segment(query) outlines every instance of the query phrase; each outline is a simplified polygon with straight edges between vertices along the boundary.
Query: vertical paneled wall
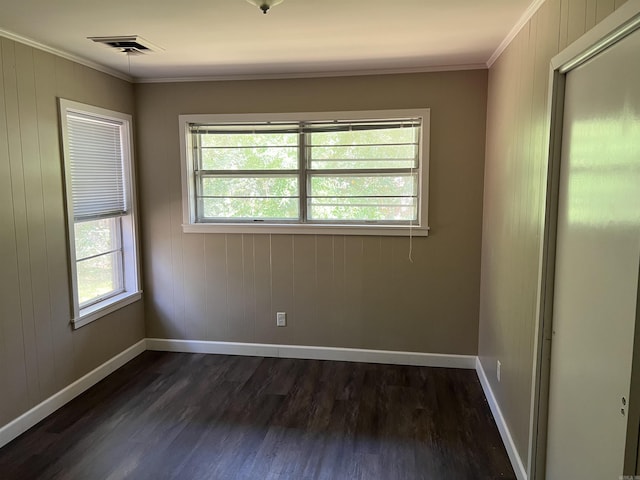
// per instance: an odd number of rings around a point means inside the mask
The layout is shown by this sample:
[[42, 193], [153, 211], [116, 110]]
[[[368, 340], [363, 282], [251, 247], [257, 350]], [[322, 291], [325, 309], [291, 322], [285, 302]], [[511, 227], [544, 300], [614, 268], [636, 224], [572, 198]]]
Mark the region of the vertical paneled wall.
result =
[[[349, 347], [460, 354], [477, 353], [484, 142], [485, 138], [487, 72], [483, 70], [421, 74], [259, 81], [210, 82], [136, 85], [143, 240], [146, 320], [148, 337]], [[417, 108], [431, 108], [430, 178], [429, 211], [431, 236], [413, 239], [413, 264], [409, 260], [409, 238], [371, 236], [183, 234], [178, 115], [200, 113], [296, 112]], [[288, 327], [276, 328], [275, 312], [288, 312]]]
[[[539, 259], [546, 191], [546, 137], [549, 68], [551, 58], [624, 3], [618, 0], [547, 0], [489, 70], [489, 78], [482, 253], [479, 354], [523, 462], [527, 462], [536, 315]], [[502, 361], [501, 382], [496, 381], [496, 360]]]
[[144, 337], [143, 308], [139, 302], [76, 331], [70, 328], [70, 301], [61, 158], [59, 140], [57, 96], [133, 114], [133, 87], [128, 83], [42, 51], [0, 37], [0, 386], [0, 427]]

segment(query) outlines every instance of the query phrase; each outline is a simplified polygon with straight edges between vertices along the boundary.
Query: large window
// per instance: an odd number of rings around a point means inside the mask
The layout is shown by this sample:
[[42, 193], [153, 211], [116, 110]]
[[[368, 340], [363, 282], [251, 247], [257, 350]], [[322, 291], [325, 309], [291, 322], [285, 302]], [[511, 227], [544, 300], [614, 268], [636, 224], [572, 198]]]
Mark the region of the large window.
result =
[[289, 114], [269, 115], [181, 115], [180, 120], [183, 155], [184, 231], [242, 232], [345, 233], [368, 234], [427, 234], [428, 138], [429, 110], [394, 111]]
[[70, 248], [74, 326], [78, 327], [140, 298], [136, 247], [134, 205], [135, 207], [131, 160], [131, 116], [61, 99], [60, 104], [61, 124], [65, 158], [65, 176]]

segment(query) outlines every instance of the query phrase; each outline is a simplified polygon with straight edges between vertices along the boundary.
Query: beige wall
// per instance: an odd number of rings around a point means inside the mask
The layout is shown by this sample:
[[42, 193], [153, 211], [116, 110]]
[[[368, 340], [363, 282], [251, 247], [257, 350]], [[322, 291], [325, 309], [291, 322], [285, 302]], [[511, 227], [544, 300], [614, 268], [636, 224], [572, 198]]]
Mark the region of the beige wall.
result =
[[[477, 353], [484, 142], [485, 136], [487, 71], [466, 71], [442, 73], [261, 81], [241, 81], [136, 85], [139, 155], [147, 332], [149, 337], [350, 347], [464, 354]], [[408, 261], [409, 238], [345, 236], [183, 234], [178, 127], [178, 114], [319, 111], [416, 108], [431, 107], [430, 237], [413, 239], [413, 264]], [[275, 327], [275, 311], [288, 312], [288, 327]]]
[[52, 55], [0, 37], [0, 386], [0, 426], [5, 424], [144, 337], [143, 307], [139, 302], [75, 331], [70, 328], [70, 301], [61, 163], [58, 132], [57, 96], [133, 114], [133, 88], [128, 83]]
[[[547, 0], [491, 68], [489, 78], [482, 254], [482, 272], [480, 314], [479, 356], [501, 408], [523, 462], [527, 463], [536, 316], [539, 258], [546, 190], [546, 161], [545, 140], [548, 135], [544, 128], [549, 114], [547, 108], [549, 65], [551, 58], [622, 4], [621, 0]], [[502, 361], [501, 382], [496, 379], [496, 360]]]

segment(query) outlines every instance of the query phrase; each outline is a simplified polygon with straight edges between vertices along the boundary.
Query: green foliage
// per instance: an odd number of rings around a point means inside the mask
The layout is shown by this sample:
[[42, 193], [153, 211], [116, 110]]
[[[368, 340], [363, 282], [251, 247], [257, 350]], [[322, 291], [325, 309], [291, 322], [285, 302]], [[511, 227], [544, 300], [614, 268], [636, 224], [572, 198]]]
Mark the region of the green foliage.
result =
[[108, 218], [104, 219], [78, 222], [74, 226], [76, 254], [76, 266], [79, 303], [82, 304], [120, 289], [119, 259], [121, 252], [107, 253], [119, 249], [119, 218]]
[[298, 159], [297, 147], [257, 147], [255, 148], [231, 149], [222, 149], [214, 148], [202, 149], [202, 168], [205, 170], [278, 170], [297, 169]]
[[322, 198], [310, 200], [309, 215], [312, 220], [378, 221], [385, 220], [410, 220], [416, 210], [416, 199], [407, 198]]
[[263, 197], [276, 196], [276, 192], [281, 196], [289, 196], [294, 197], [298, 195], [298, 176], [282, 176], [278, 177], [268, 176], [255, 176], [239, 177], [219, 176], [217, 177], [204, 177], [202, 181], [202, 190], [203, 196], [230, 196], [253, 197]]
[[369, 145], [392, 144], [408, 144], [417, 142], [417, 130], [414, 128], [390, 128], [388, 129], [377, 129], [350, 131], [313, 132], [311, 135], [311, 145], [350, 145], [357, 146], [365, 144]]
[[118, 253], [113, 253], [78, 262], [77, 267], [78, 293], [79, 303], [82, 304], [120, 289], [119, 280], [117, 273], [117, 257]]
[[299, 214], [299, 203], [297, 198], [244, 198], [240, 199], [232, 198], [206, 198], [202, 200], [204, 214], [206, 218], [228, 218], [273, 220], [277, 219], [284, 220], [294, 220], [298, 218]]
[[321, 132], [311, 134], [310, 149], [311, 169], [369, 169], [392, 168], [415, 168], [416, 148], [416, 133], [414, 128], [396, 129], [382, 129], [345, 132]]
[[118, 236], [117, 232], [119, 219], [111, 218], [104, 218], [106, 219], [93, 220], [76, 222], [74, 226], [76, 257], [78, 260], [116, 249], [118, 244]]
[[200, 134], [202, 161], [201, 168], [205, 170], [278, 170], [297, 169], [298, 163], [298, 134], [285, 133], [283, 134]]
[[311, 196], [326, 196], [330, 197], [335, 196], [373, 197], [377, 196], [394, 197], [410, 196], [414, 193], [416, 180], [414, 176], [410, 174], [398, 175], [352, 175], [330, 176], [311, 176]]

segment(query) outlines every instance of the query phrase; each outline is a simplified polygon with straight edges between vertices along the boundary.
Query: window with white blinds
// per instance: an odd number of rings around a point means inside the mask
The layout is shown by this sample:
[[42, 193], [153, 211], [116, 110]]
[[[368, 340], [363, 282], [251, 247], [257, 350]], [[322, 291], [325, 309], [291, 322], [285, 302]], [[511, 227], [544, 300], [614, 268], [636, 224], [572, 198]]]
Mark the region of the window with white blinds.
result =
[[73, 209], [74, 218], [78, 220], [125, 214], [127, 210], [127, 201], [124, 170], [122, 138], [123, 122], [69, 112], [67, 116], [67, 133]]
[[72, 280], [73, 316], [72, 323], [77, 328], [140, 298], [137, 254], [135, 234], [134, 197], [131, 145], [131, 119], [129, 115], [60, 99], [60, 117], [65, 159], [65, 174], [67, 215], [69, 224], [69, 255]]
[[429, 111], [421, 110], [394, 112], [343, 112], [339, 114], [297, 114], [275, 115], [267, 119], [264, 115], [223, 117], [195, 115], [181, 116], [185, 205], [185, 231], [247, 231], [247, 225], [254, 231], [283, 227], [302, 234], [301, 226], [311, 233], [349, 233], [344, 227], [354, 227], [353, 233], [366, 233], [362, 227], [377, 227], [393, 234], [426, 231], [427, 152]]

